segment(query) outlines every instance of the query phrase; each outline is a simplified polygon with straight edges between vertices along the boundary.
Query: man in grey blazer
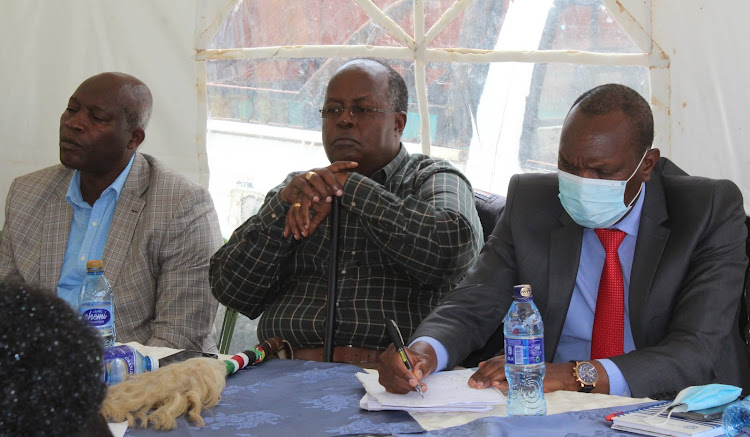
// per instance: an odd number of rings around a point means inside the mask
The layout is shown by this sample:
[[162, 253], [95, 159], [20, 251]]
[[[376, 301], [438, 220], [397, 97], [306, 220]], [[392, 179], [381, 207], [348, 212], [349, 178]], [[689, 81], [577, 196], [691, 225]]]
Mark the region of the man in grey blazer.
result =
[[101, 259], [108, 279], [114, 290], [117, 342], [135, 341], [145, 345], [216, 351], [213, 323], [218, 304], [211, 294], [208, 281], [209, 258], [222, 243], [216, 212], [206, 189], [171, 171], [153, 157], [136, 152], [143, 141], [152, 106], [151, 94], [147, 86], [134, 77], [120, 73], [103, 73], [85, 80], [72, 95], [60, 120], [60, 164], [14, 179], [6, 200], [5, 221], [0, 249], [0, 278], [18, 279], [56, 293], [76, 308], [78, 290], [85, 274], [85, 264], [88, 259]]
[[[465, 280], [419, 326], [408, 349], [415, 371], [406, 370], [391, 346], [380, 358], [380, 381], [389, 391], [403, 393], [413, 389], [424, 376], [443, 368], [452, 368], [471, 352], [482, 347], [501, 324], [512, 301], [514, 284], [529, 284], [545, 325], [544, 352], [547, 363], [544, 390], [590, 391], [638, 397], [669, 397], [687, 386], [721, 382], [749, 388], [747, 356], [738, 331], [739, 304], [747, 262], [745, 251], [746, 230], [742, 196], [734, 182], [689, 176], [652, 147], [653, 119], [648, 103], [634, 91], [624, 86], [609, 84], [588, 91], [575, 102], [564, 122], [558, 156], [558, 174], [522, 174], [511, 178], [504, 214]], [[605, 252], [593, 228], [609, 228], [625, 234], [618, 251], [624, 286], [624, 310], [619, 353], [592, 360], [592, 339], [598, 330], [593, 323]], [[504, 355], [484, 362], [469, 381], [469, 386], [507, 388], [504, 372]], [[585, 367], [594, 373], [586, 377], [577, 371]]]

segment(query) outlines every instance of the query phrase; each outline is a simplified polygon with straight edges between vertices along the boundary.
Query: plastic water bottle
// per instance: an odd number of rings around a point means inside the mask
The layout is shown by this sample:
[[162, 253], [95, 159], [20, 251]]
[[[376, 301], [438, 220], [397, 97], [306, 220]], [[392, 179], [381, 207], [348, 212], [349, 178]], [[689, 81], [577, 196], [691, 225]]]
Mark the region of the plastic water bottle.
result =
[[730, 437], [741, 436], [750, 436], [750, 398], [732, 403], [726, 408], [723, 414], [722, 419], [723, 429], [725, 434]]
[[112, 385], [121, 382], [129, 375], [139, 374], [149, 371], [153, 371], [159, 368], [159, 362], [157, 358], [149, 355], [145, 356], [132, 347], [124, 345], [109, 347], [105, 348], [104, 358], [105, 370], [105, 384]]
[[531, 285], [515, 285], [514, 290], [514, 301], [511, 305], [504, 321], [505, 353], [506, 358], [505, 373], [509, 385], [508, 400], [506, 408], [508, 416], [529, 416], [546, 414], [546, 403], [543, 390], [543, 381], [545, 374], [544, 343], [544, 332], [542, 318], [532, 299]]
[[105, 347], [109, 347], [114, 346], [116, 336], [115, 329], [114, 299], [111, 287], [104, 275], [103, 268], [103, 264], [101, 260], [89, 260], [86, 264], [87, 270], [87, 274], [83, 282], [79, 296], [79, 310], [86, 321], [92, 326], [98, 330], [103, 339]]

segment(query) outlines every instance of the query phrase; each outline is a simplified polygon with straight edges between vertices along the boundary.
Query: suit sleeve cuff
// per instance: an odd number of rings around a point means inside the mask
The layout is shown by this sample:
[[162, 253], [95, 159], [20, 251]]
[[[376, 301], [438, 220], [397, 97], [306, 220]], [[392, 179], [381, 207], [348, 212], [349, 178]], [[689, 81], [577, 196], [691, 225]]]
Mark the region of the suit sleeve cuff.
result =
[[446, 367], [448, 362], [448, 353], [446, 349], [441, 342], [434, 338], [426, 336], [422, 336], [417, 338], [408, 345], [410, 346], [419, 341], [423, 341], [431, 345], [436, 354], [437, 360], [437, 364], [435, 372], [443, 371]]
[[603, 366], [607, 374], [609, 381], [609, 394], [618, 396], [631, 397], [631, 391], [622, 373], [617, 366], [610, 359], [598, 359], [597, 361]]

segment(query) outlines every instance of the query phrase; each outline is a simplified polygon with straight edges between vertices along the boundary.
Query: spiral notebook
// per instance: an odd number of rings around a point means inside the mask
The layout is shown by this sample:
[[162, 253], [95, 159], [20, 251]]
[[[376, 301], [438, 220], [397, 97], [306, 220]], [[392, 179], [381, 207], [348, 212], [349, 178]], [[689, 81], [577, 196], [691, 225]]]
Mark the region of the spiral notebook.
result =
[[710, 437], [723, 435], [721, 416], [714, 420], [700, 421], [677, 417], [673, 414], [667, 422], [668, 411], [659, 412], [670, 402], [662, 402], [657, 404], [623, 413], [613, 418], [612, 429], [631, 432], [643, 435], [656, 436], [691, 437]]

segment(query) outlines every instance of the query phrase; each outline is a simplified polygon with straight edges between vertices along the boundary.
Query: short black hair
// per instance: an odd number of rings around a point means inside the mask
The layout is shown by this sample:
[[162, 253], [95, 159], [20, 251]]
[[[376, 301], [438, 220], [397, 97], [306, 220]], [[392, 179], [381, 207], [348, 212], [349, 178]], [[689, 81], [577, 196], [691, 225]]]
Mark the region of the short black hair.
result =
[[344, 65], [356, 61], [369, 61], [377, 63], [383, 66], [387, 70], [388, 78], [388, 95], [391, 107], [393, 110], [401, 112], [407, 112], [409, 96], [408, 93], [408, 89], [404, 79], [399, 73], [383, 60], [375, 58], [357, 58], [346, 62]]
[[92, 328], [63, 300], [54, 294], [18, 282], [0, 281], [0, 382], [0, 435], [45, 436], [66, 436], [75, 435], [97, 418], [106, 393], [106, 386], [104, 382], [103, 345], [101, 336]]
[[596, 87], [582, 94], [572, 105], [571, 110], [577, 105], [582, 113], [590, 115], [605, 115], [620, 110], [628, 117], [636, 132], [633, 137], [636, 148], [640, 155], [646, 152], [652, 145], [654, 137], [654, 126], [652, 110], [647, 101], [636, 91], [624, 85], [611, 83]]

